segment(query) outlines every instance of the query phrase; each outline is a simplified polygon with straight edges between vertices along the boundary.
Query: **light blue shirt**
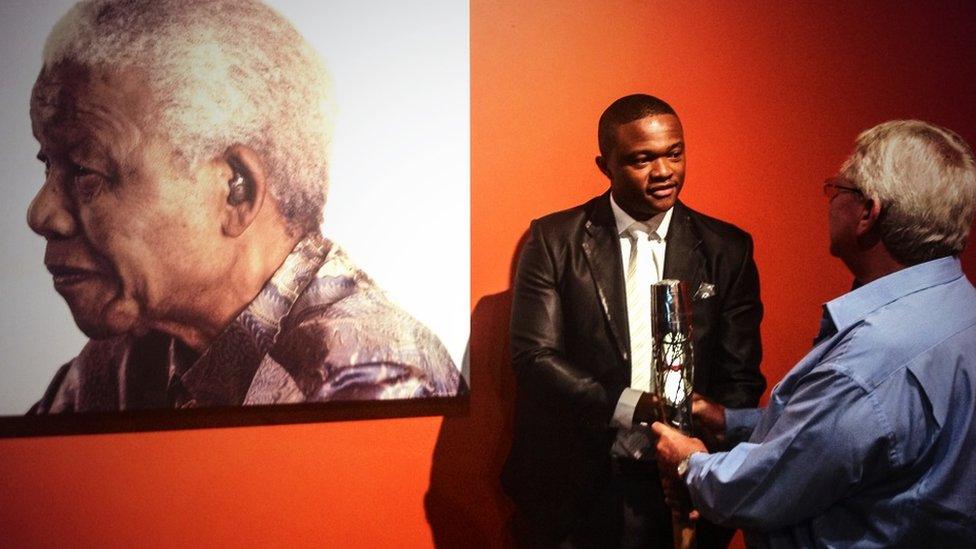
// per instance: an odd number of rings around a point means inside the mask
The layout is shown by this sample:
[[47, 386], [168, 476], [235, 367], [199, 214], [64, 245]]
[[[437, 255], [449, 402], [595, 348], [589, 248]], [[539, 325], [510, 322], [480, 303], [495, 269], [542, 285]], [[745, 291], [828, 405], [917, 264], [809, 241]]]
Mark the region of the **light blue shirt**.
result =
[[750, 437], [727, 452], [692, 455], [686, 480], [695, 505], [707, 519], [744, 528], [751, 543], [772, 547], [957, 547], [976, 547], [976, 290], [963, 274], [958, 259], [947, 257], [906, 268], [874, 281], [826, 304], [823, 337], [774, 389], [766, 409], [726, 410], [727, 430], [730, 437], [751, 433]]

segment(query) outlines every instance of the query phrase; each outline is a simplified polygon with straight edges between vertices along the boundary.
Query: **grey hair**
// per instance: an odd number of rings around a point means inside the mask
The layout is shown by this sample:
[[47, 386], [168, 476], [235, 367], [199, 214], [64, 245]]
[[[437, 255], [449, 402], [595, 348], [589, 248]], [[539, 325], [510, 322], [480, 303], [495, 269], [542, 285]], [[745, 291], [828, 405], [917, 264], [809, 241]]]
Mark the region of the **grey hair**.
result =
[[965, 247], [976, 209], [976, 162], [971, 148], [962, 138], [950, 130], [916, 120], [902, 120], [883, 123], [859, 134], [854, 152], [841, 168], [841, 173], [868, 197], [881, 203], [880, 233], [883, 244], [896, 260], [905, 265], [912, 265], [938, 258], [961, 253]]
[[154, 126], [192, 164], [221, 156], [230, 145], [239, 144], [252, 148], [265, 160], [270, 192], [291, 231], [317, 231], [321, 223], [328, 183], [328, 150], [332, 109], [327, 72], [317, 54], [288, 21], [256, 0], [85, 0], [75, 5], [53, 28], [44, 47], [44, 71], [66, 61], [93, 68], [118, 69], [137, 67], [147, 74], [147, 85], [156, 102]]

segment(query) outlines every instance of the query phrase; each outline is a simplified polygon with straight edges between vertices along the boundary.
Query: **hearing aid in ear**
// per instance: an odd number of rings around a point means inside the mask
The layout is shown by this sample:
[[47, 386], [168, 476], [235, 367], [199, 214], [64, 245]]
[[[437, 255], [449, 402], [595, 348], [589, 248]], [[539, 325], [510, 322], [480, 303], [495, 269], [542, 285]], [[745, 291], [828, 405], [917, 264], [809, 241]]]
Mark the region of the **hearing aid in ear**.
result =
[[229, 192], [227, 200], [228, 204], [235, 206], [245, 202], [249, 199], [249, 191], [248, 186], [243, 176], [235, 171], [234, 178], [228, 182]]

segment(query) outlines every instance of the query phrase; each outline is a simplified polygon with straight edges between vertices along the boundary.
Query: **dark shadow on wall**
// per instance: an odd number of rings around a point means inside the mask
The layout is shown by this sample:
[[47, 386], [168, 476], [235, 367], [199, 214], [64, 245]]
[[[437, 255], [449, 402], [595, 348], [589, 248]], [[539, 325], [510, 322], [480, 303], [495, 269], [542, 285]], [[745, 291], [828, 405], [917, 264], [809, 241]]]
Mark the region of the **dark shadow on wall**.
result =
[[515, 547], [509, 526], [512, 504], [501, 490], [500, 475], [511, 444], [516, 384], [509, 354], [509, 323], [511, 312], [515, 267], [528, 232], [519, 239], [511, 264], [509, 288], [503, 292], [482, 297], [477, 303], [472, 314], [469, 346], [470, 388], [469, 414], [444, 418], [435, 447], [429, 489], [425, 497], [425, 511], [432, 530], [435, 544], [439, 548], [498, 547]]

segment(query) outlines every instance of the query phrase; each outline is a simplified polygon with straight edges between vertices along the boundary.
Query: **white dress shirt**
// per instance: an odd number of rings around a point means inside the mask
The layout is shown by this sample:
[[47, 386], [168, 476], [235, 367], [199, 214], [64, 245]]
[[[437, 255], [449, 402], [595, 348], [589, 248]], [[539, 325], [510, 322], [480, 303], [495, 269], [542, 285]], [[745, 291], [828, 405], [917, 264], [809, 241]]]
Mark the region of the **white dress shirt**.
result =
[[[620, 242], [622, 264], [624, 274], [628, 271], [632, 244], [632, 232], [636, 235], [637, 255], [637, 267], [636, 274], [639, 283], [640, 293], [637, 297], [649, 307], [650, 299], [650, 285], [662, 280], [666, 247], [666, 238], [673, 211], [673, 207], [643, 222], [636, 221], [619, 206], [611, 195], [610, 201]], [[633, 426], [633, 416], [638, 401], [642, 394], [652, 389], [652, 378], [649, 364], [632, 368], [631, 379], [631, 386], [623, 390], [616, 405], [611, 425], [622, 430], [617, 442], [623, 442], [622, 437], [627, 439], [627, 433]], [[636, 338], [631, 333], [631, 357]], [[632, 310], [635, 304], [628, 303], [628, 309]], [[634, 445], [625, 443], [626, 447]]]

